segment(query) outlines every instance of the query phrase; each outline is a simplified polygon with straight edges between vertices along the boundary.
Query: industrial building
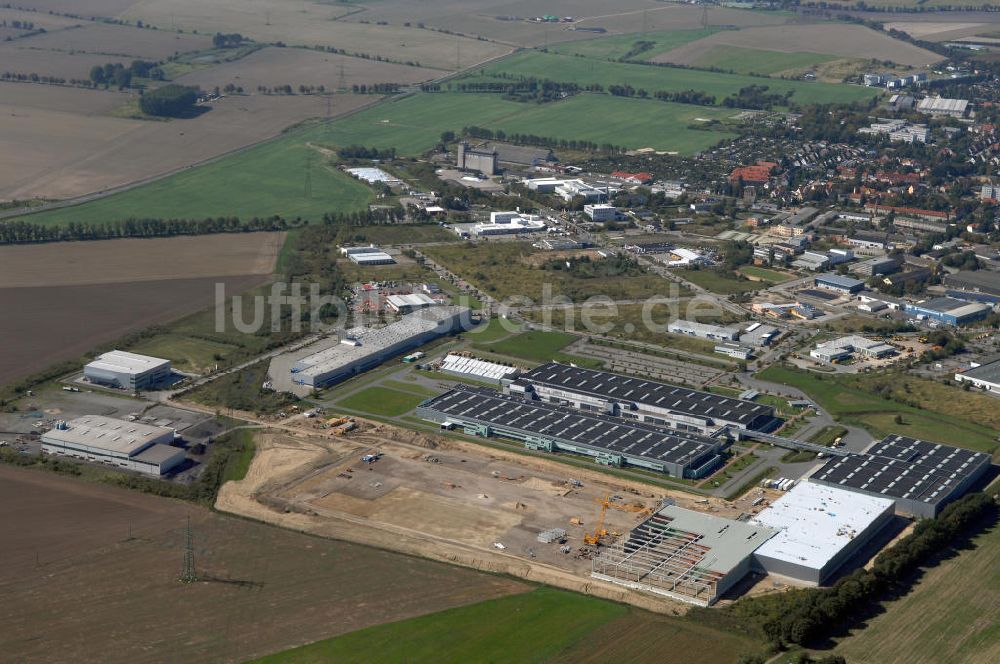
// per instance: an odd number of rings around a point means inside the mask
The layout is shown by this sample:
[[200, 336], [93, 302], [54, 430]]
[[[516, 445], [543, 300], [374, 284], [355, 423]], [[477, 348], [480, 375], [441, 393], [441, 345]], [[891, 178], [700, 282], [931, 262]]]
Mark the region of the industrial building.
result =
[[402, 316], [400, 320], [380, 328], [356, 327], [343, 332], [340, 343], [305, 356], [297, 361], [291, 368], [291, 380], [292, 384], [315, 388], [324, 387], [346, 379], [375, 367], [391, 357], [415, 348], [443, 335], [469, 327], [470, 310], [466, 307], [446, 305], [430, 307]]
[[814, 285], [819, 288], [841, 292], [847, 294], [851, 294], [856, 293], [864, 289], [864, 282], [844, 276], [831, 273], [818, 276], [814, 279]]
[[943, 277], [943, 283], [949, 287], [979, 293], [984, 293], [1000, 297], [1000, 272], [988, 270], [978, 270], [976, 271], [963, 271], [953, 274], [948, 274]]
[[478, 172], [488, 176], [496, 175], [499, 171], [499, 152], [494, 148], [473, 148], [466, 142], [459, 142], [456, 161], [458, 169]]
[[782, 576], [812, 585], [818, 585], [830, 578], [848, 559], [867, 544], [893, 517], [893, 499], [877, 497], [811, 482], [800, 482], [784, 495], [754, 517], [749, 524], [778, 530], [778, 534], [764, 542], [754, 553], [756, 564], [768, 573]]
[[625, 537], [602, 550], [592, 563], [592, 577], [620, 585], [708, 607], [752, 570], [754, 551], [778, 533], [775, 529], [722, 518], [670, 505], [662, 508], [638, 525]]
[[863, 454], [831, 458], [811, 476], [809, 481], [866, 495], [894, 500], [897, 512], [918, 517], [934, 518], [946, 504], [964, 495], [976, 481], [985, 474], [991, 464], [991, 456], [987, 454], [898, 435], [891, 435], [869, 447]]
[[91, 383], [133, 391], [152, 388], [167, 381], [171, 375], [171, 362], [167, 360], [118, 350], [114, 350], [103, 354], [84, 366], [84, 377]]
[[986, 364], [973, 364], [972, 368], [962, 373], [955, 373], [955, 379], [958, 382], [966, 382], [977, 388], [992, 392], [1000, 392], [1000, 359]]
[[739, 328], [733, 327], [726, 327], [683, 320], [677, 320], [668, 324], [667, 330], [669, 333], [686, 335], [714, 341], [735, 341], [739, 335]]
[[711, 434], [725, 426], [762, 431], [772, 430], [778, 423], [771, 406], [632, 377], [556, 363], [548, 363], [525, 373], [507, 386], [507, 392], [551, 403], [571, 406], [577, 409], [615, 416], [683, 431]]
[[986, 304], [967, 302], [948, 297], [938, 297], [913, 304], [907, 303], [904, 312], [919, 319], [931, 319], [954, 326], [962, 325], [984, 319], [992, 312], [992, 308]]
[[392, 311], [399, 314], [406, 314], [414, 312], [414, 311], [436, 305], [437, 301], [425, 294], [421, 293], [414, 293], [410, 294], [396, 294], [387, 296], [386, 301], [386, 306]]
[[728, 356], [732, 358], [744, 361], [750, 359], [753, 353], [751, 348], [734, 343], [728, 342], [717, 344], [714, 348], [714, 352]]
[[348, 258], [356, 264], [364, 266], [393, 264], [396, 262], [393, 257], [375, 245], [368, 246], [340, 247], [340, 253]]
[[952, 99], [928, 96], [921, 100], [917, 106], [917, 111], [935, 116], [940, 115], [959, 118], [964, 117], [967, 111], [969, 101], [964, 99]]
[[186, 457], [184, 450], [170, 446], [175, 438], [175, 431], [169, 428], [132, 422], [96, 415], [90, 415], [59, 423], [51, 430], [43, 434], [41, 438], [43, 453], [80, 459], [135, 471], [158, 477], [177, 467]]
[[843, 360], [856, 355], [868, 359], [879, 359], [897, 354], [897, 349], [891, 345], [878, 341], [871, 340], [861, 336], [852, 335], [817, 344], [810, 353], [811, 357], [828, 363]]
[[746, 329], [739, 337], [739, 342], [743, 344], [748, 344], [752, 346], [769, 346], [773, 341], [779, 337], [781, 333], [779, 329], [775, 327], [763, 324], [759, 322], [753, 322]]
[[893, 258], [883, 257], [875, 257], [862, 261], [853, 266], [850, 271], [860, 276], [867, 277], [882, 275], [891, 273], [899, 269], [899, 261]]
[[526, 215], [513, 211], [505, 211], [503, 212], [491, 212], [489, 223], [476, 224], [473, 228], [474, 234], [478, 236], [489, 236], [531, 233], [545, 231], [547, 226], [542, 217], [535, 215]]
[[503, 379], [515, 376], [520, 372], [517, 368], [512, 366], [480, 359], [466, 355], [450, 353], [441, 361], [440, 370], [444, 373], [473, 378], [499, 385]]
[[457, 386], [452, 390], [422, 403], [416, 411], [419, 416], [448, 428], [461, 427], [465, 434], [487, 437], [498, 436], [523, 442], [528, 449], [550, 452], [567, 452], [593, 457], [599, 464], [611, 466], [631, 466], [668, 474], [678, 478], [697, 478], [706, 476], [722, 462], [721, 452], [728, 440], [678, 431], [672, 432], [660, 427], [599, 413], [593, 414], [561, 405], [527, 400], [520, 395], [502, 394], [490, 389]]
[[588, 216], [592, 221], [600, 223], [617, 220], [618, 210], [614, 206], [606, 204], [586, 204], [584, 207], [584, 214]]

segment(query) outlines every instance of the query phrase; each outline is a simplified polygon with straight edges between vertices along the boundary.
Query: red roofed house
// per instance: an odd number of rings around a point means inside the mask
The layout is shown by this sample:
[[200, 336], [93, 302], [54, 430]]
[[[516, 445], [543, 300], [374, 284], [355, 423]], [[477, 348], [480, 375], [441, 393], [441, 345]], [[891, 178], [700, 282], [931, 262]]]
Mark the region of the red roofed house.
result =
[[649, 173], [645, 172], [631, 173], [617, 170], [611, 173], [611, 177], [636, 184], [647, 184], [653, 182], [653, 176]]
[[768, 182], [773, 171], [777, 169], [777, 163], [771, 162], [759, 161], [756, 165], [739, 167], [733, 170], [730, 177], [730, 181], [734, 183], [741, 182], [755, 184], [764, 184]]

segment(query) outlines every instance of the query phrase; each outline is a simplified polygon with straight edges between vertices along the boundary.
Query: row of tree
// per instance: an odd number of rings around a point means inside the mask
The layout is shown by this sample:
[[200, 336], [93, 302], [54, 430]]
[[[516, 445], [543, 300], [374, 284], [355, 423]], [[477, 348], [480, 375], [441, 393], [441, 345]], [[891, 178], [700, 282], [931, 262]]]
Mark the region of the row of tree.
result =
[[502, 130], [495, 130], [474, 126], [469, 126], [462, 129], [462, 135], [472, 138], [490, 140], [506, 141], [517, 144], [544, 147], [555, 149], [559, 148], [564, 149], [592, 152], [600, 152], [617, 154], [625, 152], [626, 148], [609, 143], [597, 143], [593, 141], [570, 139], [559, 139], [551, 137], [536, 136], [531, 134], [507, 133]]
[[133, 78], [145, 78], [155, 80], [164, 80], [164, 73], [157, 62], [134, 60], [127, 66], [118, 62], [101, 65], [94, 65], [89, 72], [89, 79], [94, 86], [114, 86], [121, 90], [131, 86]]

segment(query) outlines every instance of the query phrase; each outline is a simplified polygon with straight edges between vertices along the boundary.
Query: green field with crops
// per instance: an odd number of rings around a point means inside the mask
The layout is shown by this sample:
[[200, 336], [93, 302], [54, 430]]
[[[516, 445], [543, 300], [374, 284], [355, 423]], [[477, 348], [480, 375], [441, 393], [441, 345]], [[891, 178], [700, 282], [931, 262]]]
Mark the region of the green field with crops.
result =
[[696, 60], [696, 67], [716, 68], [741, 74], [760, 74], [769, 75], [791, 70], [800, 70], [807, 69], [826, 62], [841, 59], [837, 56], [806, 52], [784, 52], [745, 48], [727, 45], [717, 45]]
[[580, 84], [626, 85], [647, 90], [651, 94], [657, 91], [680, 92], [690, 90], [702, 91], [715, 96], [717, 102], [751, 85], [767, 86], [771, 93], [793, 92], [792, 101], [799, 103], [847, 103], [867, 100], [877, 95], [877, 91], [854, 85], [783, 80], [671, 67], [625, 63], [535, 51], [526, 51], [509, 58], [498, 61], [464, 78], [471, 83], [479, 78], [490, 80], [499, 75], [533, 77]]
[[593, 58], [618, 60], [624, 58], [632, 60], [647, 60], [691, 42], [710, 36], [722, 29], [717, 27], [708, 27], [700, 29], [689, 29], [627, 34], [563, 43], [547, 48], [552, 52], [563, 54], [577, 55]]

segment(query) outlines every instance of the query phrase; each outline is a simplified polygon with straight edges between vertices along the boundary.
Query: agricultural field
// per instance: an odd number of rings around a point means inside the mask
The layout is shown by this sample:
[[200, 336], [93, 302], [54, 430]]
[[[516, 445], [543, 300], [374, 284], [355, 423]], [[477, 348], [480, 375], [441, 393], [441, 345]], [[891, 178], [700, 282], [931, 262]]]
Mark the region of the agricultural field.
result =
[[754, 74], [773, 75], [785, 73], [793, 74], [813, 69], [818, 65], [836, 60], [837, 56], [806, 52], [785, 52], [757, 49], [751, 49], [725, 45], [719, 45], [712, 48], [696, 60], [695, 67], [716, 68], [740, 74]]
[[[291, 125], [327, 114], [327, 99], [317, 96], [230, 96], [213, 103], [210, 111], [188, 120], [163, 122], [114, 117], [115, 109], [127, 104], [130, 96], [121, 93], [17, 83], [0, 83], [0, 95], [9, 111], [0, 127], [0, 151], [11, 157], [0, 163], [0, 199], [65, 199], [114, 188], [175, 171], [276, 136]], [[332, 96], [331, 113], [334, 117], [375, 101], [373, 96], [344, 94]], [[167, 216], [179, 216], [168, 209], [160, 211]], [[62, 216], [60, 223], [79, 219]], [[107, 217], [104, 210], [96, 218], [104, 221]], [[149, 211], [140, 211], [139, 216], [149, 216]]]
[[[502, 72], [507, 75], [546, 78], [583, 85], [595, 83], [605, 86], [625, 84], [651, 92], [699, 90], [716, 97], [716, 103], [750, 85], [767, 85], [771, 93], [793, 92], [792, 101], [803, 103], [844, 103], [871, 99], [877, 92], [858, 86], [774, 79], [764, 80], [758, 77], [638, 64], [611, 62], [601, 60], [530, 51], [518, 54], [487, 66], [467, 78], [474, 80], [478, 76], [486, 77]], [[688, 46], [706, 41], [701, 40]]]
[[973, 37], [981, 35], [988, 37], [997, 30], [997, 24], [985, 22], [972, 22], [964, 18], [950, 19], [947, 14], [936, 14], [931, 17], [922, 17], [910, 14], [905, 20], [893, 21], [885, 23], [886, 29], [893, 29], [905, 32], [915, 38], [935, 42], [941, 42]]
[[761, 379], [796, 387], [804, 391], [836, 419], [842, 423], [860, 425], [879, 438], [891, 433], [905, 435], [987, 452], [998, 450], [997, 436], [1000, 414], [993, 398], [912, 376], [900, 377], [894, 374], [877, 374], [826, 376], [776, 365], [757, 374]]
[[866, 627], [839, 641], [833, 651], [845, 657], [853, 664], [935, 664], [942, 661], [951, 664], [983, 664], [1000, 660], [1000, 572], [996, 564], [997, 552], [1000, 548], [1000, 527], [994, 526], [973, 539], [970, 548], [942, 560], [934, 567], [925, 571], [913, 589], [901, 598], [884, 603], [884, 612], [866, 621]]
[[331, 91], [343, 86], [349, 89], [354, 85], [371, 85], [379, 83], [409, 84], [422, 82], [440, 76], [440, 71], [391, 63], [387, 63], [299, 48], [272, 48], [260, 49], [241, 59], [198, 70], [175, 79], [176, 83], [199, 86], [203, 89], [223, 88], [228, 84], [242, 87], [245, 93], [254, 94], [258, 86], [273, 87], [288, 85], [297, 90], [299, 86], [322, 86]]
[[[0, 305], [7, 311], [18, 311], [18, 316], [0, 316], [0, 338], [5, 340], [0, 352], [0, 384], [4, 384], [62, 361], [74, 359], [107, 342], [152, 325], [165, 323], [214, 305], [216, 284], [225, 283], [227, 293], [235, 295], [269, 281], [283, 234], [257, 233], [237, 236], [219, 235], [195, 238], [173, 238], [66, 243], [0, 248], [0, 283], [11, 284], [0, 289]], [[199, 327], [202, 335], [212, 333], [214, 317], [210, 311]], [[169, 256], [173, 254], [181, 270], [172, 272]], [[167, 354], [170, 359], [186, 360], [183, 354]], [[221, 350], [211, 346], [213, 353]]]
[[[0, 614], [5, 626], [0, 641], [5, 657], [15, 661], [60, 662], [69, 651], [77, 662], [243, 661], [342, 633], [526, 591], [532, 587], [513, 580], [333, 540], [326, 540], [221, 514], [194, 505], [33, 470], [0, 466], [0, 500], [6, 507], [0, 530], [0, 554], [5, 562], [0, 577], [6, 596]], [[204, 580], [188, 585], [178, 583], [188, 517], [193, 531], [196, 570]], [[128, 624], [130, 638], [117, 640], [114, 649], [94, 634], [108, 634], [108, 626]], [[101, 602], [88, 602], [81, 612], [81, 598], [101, 596]]]
[[499, 243], [491, 244], [444, 245], [425, 247], [424, 254], [498, 300], [516, 296], [542, 303], [544, 286], [551, 286], [550, 297], [565, 297], [578, 303], [594, 296], [604, 296], [619, 299], [632, 299], [667, 294], [668, 282], [634, 263], [595, 260], [589, 263], [577, 261], [575, 269], [563, 269], [554, 267], [564, 263], [556, 261], [550, 270], [538, 265], [539, 257], [546, 258], [545, 252], [539, 252], [526, 243]]
[[167, 30], [142, 29], [130, 26], [114, 25], [79, 21], [79, 26], [32, 36], [18, 41], [10, 45], [13, 50], [31, 53], [44, 61], [48, 53], [88, 54], [103, 56], [103, 62], [121, 62], [127, 66], [134, 59], [160, 61], [176, 54], [212, 48], [212, 40], [209, 35], [185, 34]]
[[509, 52], [510, 46], [400, 24], [380, 25], [374, 23], [347, 22], [336, 19], [355, 12], [352, 5], [309, 0], [291, 3], [280, 0], [217, 0], [207, 3], [202, 0], [160, 0], [155, 2], [137, 2], [123, 12], [122, 18], [132, 21], [139, 20], [158, 27], [175, 26], [186, 31], [196, 30], [201, 33], [236, 32], [260, 42], [271, 43], [280, 41], [289, 45], [332, 46], [353, 53], [364, 53], [397, 62], [417, 63], [423, 66], [448, 71], [468, 67]]
[[[643, 33], [636, 33], [595, 38], [559, 44], [548, 48], [549, 52], [608, 60], [619, 60], [623, 59], [644, 61], [693, 41], [705, 38], [717, 32], [719, 28], [709, 27], [703, 28]], [[640, 43], [647, 43], [641, 49], [637, 48]]]
[[747, 28], [736, 31], [721, 31], [698, 41], [691, 42], [653, 59], [654, 62], [664, 62], [697, 66], [704, 57], [720, 46], [759, 50], [765, 48], [769, 50], [751, 55], [751, 64], [763, 66], [775, 59], [768, 51], [825, 55], [841, 58], [888, 61], [907, 66], [920, 67], [942, 60], [942, 56], [859, 25], [825, 23], [788, 26]]
[[220, 216], [235, 216], [246, 219], [274, 215], [295, 218], [319, 219], [325, 212], [347, 212], [365, 208], [374, 195], [370, 188], [336, 168], [325, 150], [309, 144], [296, 135], [261, 144], [228, 157], [113, 195], [78, 205], [34, 214], [26, 219], [36, 223], [56, 224], [79, 223], [96, 223], [134, 218], [181, 218], [198, 219]]

